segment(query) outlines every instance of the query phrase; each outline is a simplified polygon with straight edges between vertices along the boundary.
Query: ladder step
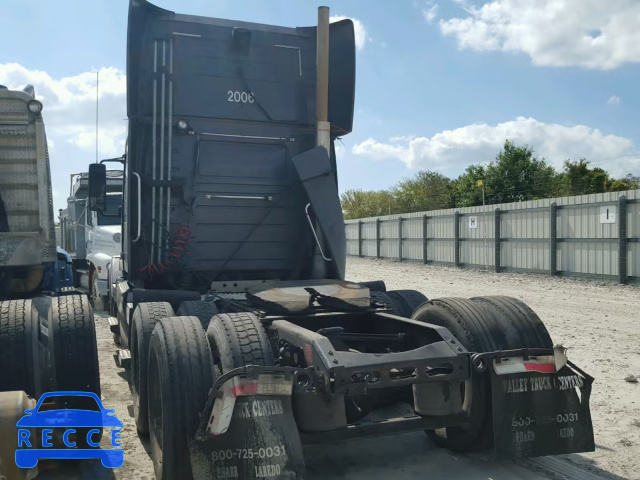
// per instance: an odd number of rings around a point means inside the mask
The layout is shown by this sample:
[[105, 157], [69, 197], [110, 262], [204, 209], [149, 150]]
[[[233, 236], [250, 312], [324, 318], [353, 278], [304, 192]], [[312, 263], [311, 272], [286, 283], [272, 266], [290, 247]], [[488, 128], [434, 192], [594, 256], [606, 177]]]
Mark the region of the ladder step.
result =
[[127, 349], [121, 349], [117, 351], [115, 362], [116, 360], [116, 365], [120, 368], [128, 368], [130, 364], [131, 360], [131, 355], [129, 350]]
[[120, 331], [118, 319], [114, 317], [110, 317], [109, 316], [108, 321], [110, 327], [110, 331], [115, 334], [119, 334], [119, 329]]

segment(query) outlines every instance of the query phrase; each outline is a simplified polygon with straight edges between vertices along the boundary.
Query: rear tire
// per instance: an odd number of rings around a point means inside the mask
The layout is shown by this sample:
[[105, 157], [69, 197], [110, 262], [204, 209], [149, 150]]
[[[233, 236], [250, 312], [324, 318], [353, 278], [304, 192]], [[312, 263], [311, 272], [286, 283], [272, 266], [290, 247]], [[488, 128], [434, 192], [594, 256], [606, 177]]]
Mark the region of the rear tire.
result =
[[214, 302], [210, 301], [185, 301], [180, 304], [177, 313], [178, 316], [195, 316], [200, 320], [203, 330], [206, 331], [210, 322], [211, 318], [220, 312]]
[[34, 337], [39, 332], [34, 324], [32, 314], [32, 300], [10, 300], [0, 302], [0, 364], [2, 368], [0, 375], [0, 391], [24, 390], [29, 396], [36, 396], [36, 365], [34, 365]]
[[211, 349], [215, 366], [219, 369], [222, 374], [230, 370], [247, 365], [271, 366], [275, 364], [272, 348], [260, 319], [255, 314], [247, 312], [216, 315], [212, 318], [207, 331], [207, 336]]
[[156, 323], [163, 318], [173, 317], [175, 313], [171, 305], [166, 302], [149, 302], [139, 304], [135, 309], [132, 320], [130, 344], [131, 362], [131, 390], [135, 423], [140, 435], [145, 436], [149, 434], [147, 387], [147, 378], [149, 343]]
[[148, 378], [149, 382], [148, 408], [149, 416], [151, 455], [157, 480], [171, 480], [181, 478], [192, 478], [189, 444], [193, 439], [214, 378], [211, 355], [207, 340], [197, 317], [170, 317], [159, 321], [152, 333], [149, 348]]
[[385, 292], [374, 291], [370, 291], [370, 298], [372, 303], [382, 304], [391, 309], [391, 314], [401, 316], [400, 312], [402, 307], [397, 300], [391, 297]]
[[428, 298], [420, 292], [415, 290], [393, 290], [386, 293], [395, 300], [400, 310], [399, 314], [403, 317], [410, 318], [414, 311], [420, 306], [428, 301]]
[[386, 284], [381, 280], [377, 280], [373, 281], [359, 282], [360, 285], [367, 287], [371, 291], [387, 292], [386, 286]]
[[[488, 316], [483, 307], [467, 299], [453, 298], [436, 299], [424, 304], [414, 312], [411, 319], [446, 327], [461, 344], [470, 352], [486, 352], [504, 349], [504, 345], [496, 342], [496, 327]], [[469, 423], [465, 425], [445, 428], [427, 432], [436, 443], [455, 452], [478, 451], [490, 449], [493, 444], [492, 416], [490, 407], [491, 397], [490, 381], [488, 376], [472, 370], [470, 380], [463, 383], [463, 409], [468, 412]]]
[[501, 341], [508, 349], [531, 348], [540, 348], [553, 349], [553, 342], [545, 326], [538, 316], [528, 305], [517, 299], [505, 296], [472, 297], [472, 301], [485, 307], [499, 327], [499, 333], [502, 337]]

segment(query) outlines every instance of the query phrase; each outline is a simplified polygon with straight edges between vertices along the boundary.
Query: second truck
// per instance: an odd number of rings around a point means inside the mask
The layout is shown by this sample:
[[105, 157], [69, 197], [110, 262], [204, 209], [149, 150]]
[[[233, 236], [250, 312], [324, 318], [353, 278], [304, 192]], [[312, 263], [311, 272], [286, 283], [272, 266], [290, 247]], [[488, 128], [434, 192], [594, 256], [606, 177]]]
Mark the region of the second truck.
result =
[[121, 222], [123, 174], [122, 170], [108, 170], [107, 175], [105, 211], [93, 211], [88, 208], [88, 172], [71, 175], [70, 195], [67, 202], [67, 209], [60, 211], [60, 246], [66, 250], [72, 258], [77, 287], [88, 294], [96, 310], [102, 310], [106, 308], [109, 291], [108, 286], [108, 271], [113, 257], [119, 255], [121, 248]]
[[[50, 165], [44, 124], [42, 116], [43, 104], [36, 99], [33, 87], [29, 86], [23, 90], [11, 90], [0, 85], [0, 474], [0, 478], [15, 479], [33, 478], [38, 468], [17, 468], [15, 460], [23, 452], [15, 447], [20, 445], [16, 423], [28, 408], [33, 408], [37, 399], [47, 392], [82, 391], [100, 395], [100, 384], [97, 346], [93, 311], [87, 297], [75, 291], [71, 261], [67, 253], [55, 246], [55, 240]], [[52, 396], [42, 404], [42, 410], [56, 408], [84, 408], [85, 402], [70, 397]], [[60, 435], [53, 435], [53, 446], [40, 458], [58, 458], [63, 440]], [[36, 438], [36, 429], [32, 428], [32, 438]]]
[[[156, 478], [303, 478], [302, 444], [331, 443], [363, 437], [424, 430], [441, 445], [456, 452], [494, 448], [498, 454], [517, 458], [594, 450], [594, 441], [589, 409], [590, 377], [567, 360], [563, 347], [555, 347], [540, 318], [523, 302], [505, 297], [428, 299], [418, 291], [386, 291], [383, 281], [361, 284], [345, 281], [346, 243], [338, 190], [335, 141], [352, 130], [355, 90], [355, 46], [353, 22], [345, 20], [329, 24], [329, 8], [320, 7], [317, 27], [291, 28], [175, 14], [140, 0], [130, 0], [127, 57], [129, 137], [125, 168], [122, 251], [113, 281], [113, 331], [121, 346], [120, 360], [130, 359], [133, 407], [138, 433], [149, 437]], [[106, 168], [97, 164], [89, 168], [89, 208], [100, 211], [106, 208]], [[404, 404], [410, 414], [385, 416], [385, 405]]]

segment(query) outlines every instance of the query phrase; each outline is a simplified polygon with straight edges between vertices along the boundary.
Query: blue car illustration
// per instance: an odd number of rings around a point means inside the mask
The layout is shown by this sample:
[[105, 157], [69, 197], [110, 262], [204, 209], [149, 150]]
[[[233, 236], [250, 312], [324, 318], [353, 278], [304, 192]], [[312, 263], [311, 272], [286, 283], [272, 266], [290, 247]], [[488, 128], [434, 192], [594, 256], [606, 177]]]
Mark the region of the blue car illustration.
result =
[[[16, 424], [18, 431], [18, 448], [15, 454], [16, 465], [21, 468], [31, 468], [36, 466], [39, 459], [100, 459], [103, 466], [109, 468], [120, 468], [124, 462], [124, 453], [120, 443], [120, 434], [123, 424], [115, 415], [115, 410], [105, 408], [97, 395], [91, 392], [69, 391], [58, 391], [43, 394], [34, 408], [25, 410], [25, 415]], [[75, 409], [54, 409], [40, 411], [41, 404], [52, 397], [89, 397], [82, 400], [92, 403], [90, 399], [95, 400], [97, 410]], [[120, 448], [100, 449], [100, 433], [102, 428], [111, 428], [111, 446]], [[86, 443], [93, 448], [76, 448], [72, 435], [77, 435], [76, 427], [86, 432]], [[56, 438], [62, 438], [66, 448], [53, 448], [52, 439], [55, 430]], [[37, 438], [30, 435], [33, 428], [42, 428], [42, 436]]]

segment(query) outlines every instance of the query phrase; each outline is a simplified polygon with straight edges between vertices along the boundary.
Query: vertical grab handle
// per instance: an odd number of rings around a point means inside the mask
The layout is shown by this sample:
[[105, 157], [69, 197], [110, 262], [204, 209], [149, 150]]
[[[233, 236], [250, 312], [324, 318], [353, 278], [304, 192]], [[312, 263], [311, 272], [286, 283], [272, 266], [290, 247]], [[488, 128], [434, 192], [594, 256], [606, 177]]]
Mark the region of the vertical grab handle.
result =
[[141, 234], [141, 180], [140, 176], [137, 172], [132, 172], [132, 175], [135, 175], [137, 177], [138, 187], [138, 199], [137, 226], [137, 237], [133, 240], [133, 244], [139, 241]]
[[312, 221], [310, 217], [309, 211], [309, 207], [311, 206], [310, 202], [306, 207], [305, 209], [305, 213], [316, 242], [320, 252], [323, 259], [328, 262], [332, 261], [332, 258], [330, 258], [326, 257], [323, 251], [321, 244], [317, 235]]

